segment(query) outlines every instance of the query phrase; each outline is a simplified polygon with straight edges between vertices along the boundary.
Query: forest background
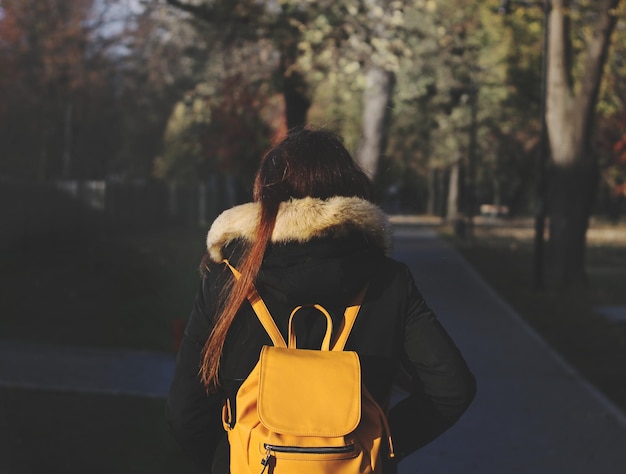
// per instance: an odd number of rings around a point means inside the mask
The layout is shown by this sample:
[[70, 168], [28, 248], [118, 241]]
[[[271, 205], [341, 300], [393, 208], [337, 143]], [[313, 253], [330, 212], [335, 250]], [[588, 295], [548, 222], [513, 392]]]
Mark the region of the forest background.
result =
[[[527, 216], [544, 209], [546, 175], [553, 179], [551, 237], [557, 278], [566, 283], [584, 281], [584, 245], [589, 216], [594, 213], [616, 218], [624, 206], [626, 167], [626, 84], [624, 4], [618, 0], [553, 2], [529, 1], [407, 1], [346, 0], [342, 1], [272, 0], [265, 1], [138, 0], [2, 0], [0, 14], [0, 177], [24, 182], [51, 183], [75, 191], [93, 181], [108, 183], [110, 196], [116, 183], [207, 184], [213, 203], [212, 212], [249, 197], [251, 178], [262, 152], [289, 128], [307, 123], [332, 129], [344, 136], [348, 147], [376, 183], [379, 199], [390, 211], [432, 214], [453, 221], [478, 215], [482, 203], [505, 207], [510, 215]], [[551, 132], [551, 151], [541, 134]], [[541, 124], [547, 104], [548, 132]], [[561, 46], [550, 41], [562, 37]]]

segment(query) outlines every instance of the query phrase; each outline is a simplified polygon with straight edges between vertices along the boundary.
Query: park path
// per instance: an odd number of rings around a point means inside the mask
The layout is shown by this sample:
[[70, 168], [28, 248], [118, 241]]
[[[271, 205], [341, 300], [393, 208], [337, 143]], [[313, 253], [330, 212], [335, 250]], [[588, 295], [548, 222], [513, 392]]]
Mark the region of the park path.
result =
[[459, 346], [477, 379], [478, 391], [474, 403], [454, 427], [435, 441], [401, 463], [400, 474], [623, 474], [626, 470], [626, 415], [587, 382], [557, 354], [522, 320], [519, 315], [488, 286], [456, 251], [442, 241], [428, 228], [406, 227], [396, 230], [394, 256], [408, 264], [422, 293]]
[[69, 347], [0, 340], [0, 386], [30, 388], [91, 393], [153, 397], [162, 398], [166, 396], [175, 365], [175, 356], [172, 354], [144, 351], [116, 350], [81, 347]]
[[[454, 427], [435, 441], [400, 463], [400, 474], [623, 474], [626, 470], [626, 416], [557, 355], [476, 273], [455, 250], [446, 244], [428, 227], [400, 226], [395, 231], [394, 256], [409, 265], [424, 296], [461, 349], [477, 378], [478, 388], [476, 399], [468, 411]], [[174, 367], [174, 356], [169, 354], [84, 348], [64, 348], [5, 341], [0, 341], [0, 386], [8, 386], [157, 397], [165, 397]]]

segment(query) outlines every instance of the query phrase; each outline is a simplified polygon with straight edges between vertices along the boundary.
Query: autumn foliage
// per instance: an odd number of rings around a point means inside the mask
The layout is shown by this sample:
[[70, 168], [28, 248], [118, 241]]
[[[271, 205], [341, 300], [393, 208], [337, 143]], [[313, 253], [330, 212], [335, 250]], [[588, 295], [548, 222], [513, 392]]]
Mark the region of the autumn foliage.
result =
[[94, 0], [3, 0], [0, 21], [0, 127], [4, 138], [0, 144], [3, 159], [0, 163], [0, 173], [21, 177], [41, 180], [53, 177], [66, 177], [90, 174], [89, 164], [95, 160], [75, 160], [77, 154], [88, 153], [89, 141], [93, 146], [94, 132], [80, 126], [94, 115], [94, 107], [102, 100], [108, 86], [108, 60], [105, 53], [109, 45], [103, 40], [98, 40], [96, 34], [101, 26], [94, 14]]

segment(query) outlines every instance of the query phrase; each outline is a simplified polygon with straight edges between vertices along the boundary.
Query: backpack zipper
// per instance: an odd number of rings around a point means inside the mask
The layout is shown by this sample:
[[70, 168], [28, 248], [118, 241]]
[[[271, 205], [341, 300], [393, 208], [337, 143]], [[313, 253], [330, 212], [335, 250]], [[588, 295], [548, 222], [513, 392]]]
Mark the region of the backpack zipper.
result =
[[285, 446], [273, 445], [265, 443], [264, 446], [268, 452], [275, 451], [273, 452], [290, 453], [321, 454], [337, 454], [353, 452], [356, 447], [352, 444], [342, 446], [320, 447], [311, 447], [289, 446]]
[[265, 457], [261, 461], [263, 468], [260, 474], [264, 473], [269, 463], [269, 460], [272, 455], [272, 452], [281, 453], [321, 454], [337, 454], [350, 453], [355, 451], [355, 445], [351, 444], [343, 446], [317, 447], [284, 446], [268, 444], [264, 444], [266, 451]]

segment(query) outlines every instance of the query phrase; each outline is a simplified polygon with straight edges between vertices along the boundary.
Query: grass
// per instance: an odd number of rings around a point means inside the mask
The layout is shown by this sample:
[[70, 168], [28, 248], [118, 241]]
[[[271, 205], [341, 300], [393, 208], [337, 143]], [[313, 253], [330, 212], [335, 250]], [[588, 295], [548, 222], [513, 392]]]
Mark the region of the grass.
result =
[[189, 474], [195, 472], [171, 439], [164, 421], [164, 401], [134, 397], [111, 396], [14, 389], [0, 389], [0, 474], [26, 474], [43, 472], [54, 474], [81, 474], [85, 473], [104, 474], [170, 473]]
[[[199, 282], [197, 269], [204, 247], [203, 230], [153, 233], [107, 234], [82, 241], [70, 240], [29, 246], [26, 252], [2, 252], [0, 270], [0, 338], [53, 344], [104, 347], [172, 352], [174, 343], [173, 325], [176, 318], [187, 318]], [[155, 474], [176, 472], [182, 474], [195, 472], [170, 436], [165, 420], [165, 400], [11, 388], [0, 388], [0, 474], [60, 473]]]
[[440, 228], [443, 235], [450, 240], [472, 265], [521, 315], [538, 332], [582, 374], [620, 407], [626, 411], [626, 326], [612, 324], [594, 309], [601, 306], [626, 306], [626, 225], [617, 226], [595, 223], [589, 231], [586, 262], [589, 281], [585, 287], [566, 290], [550, 288], [539, 291], [533, 289], [532, 273], [533, 251], [533, 231], [529, 223], [509, 223], [509, 225], [476, 226], [472, 237], [464, 240], [453, 237], [450, 228]]
[[198, 264], [204, 248], [202, 231], [172, 231], [153, 234], [103, 235], [77, 244], [40, 247], [4, 262], [0, 270], [0, 333], [4, 339], [27, 340], [47, 343], [172, 351], [173, 323], [178, 318], [187, 318], [198, 283]]

